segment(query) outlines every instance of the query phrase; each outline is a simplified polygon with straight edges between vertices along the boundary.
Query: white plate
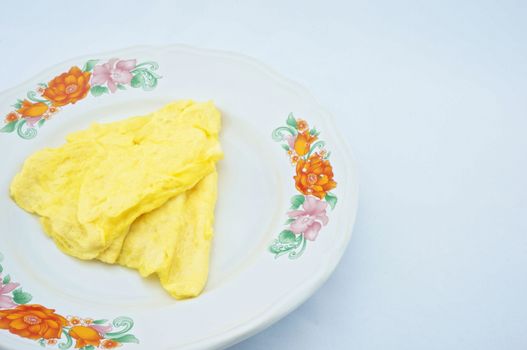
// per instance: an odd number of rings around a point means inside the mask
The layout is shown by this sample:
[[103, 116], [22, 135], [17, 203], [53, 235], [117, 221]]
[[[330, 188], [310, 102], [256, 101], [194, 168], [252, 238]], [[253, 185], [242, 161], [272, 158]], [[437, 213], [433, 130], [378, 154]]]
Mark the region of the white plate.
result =
[[[3, 279], [9, 274], [12, 283], [19, 283], [17, 289], [8, 291], [16, 285], [10, 284], [0, 289], [0, 299], [8, 309], [0, 309], [0, 328], [0, 345], [4, 349], [74, 348], [77, 338], [68, 342], [70, 333], [89, 338], [85, 349], [110, 347], [112, 338], [126, 349], [199, 349], [223, 348], [256, 333], [279, 319], [305, 301], [329, 276], [342, 256], [350, 237], [357, 207], [357, 178], [350, 154], [328, 115], [305, 90], [251, 59], [237, 54], [176, 46], [162, 48], [140, 47], [74, 59], [52, 67], [28, 82], [0, 94], [0, 113], [12, 119], [22, 118], [4, 126], [6, 133], [0, 133], [0, 148], [2, 152], [2, 171], [0, 175], [0, 250], [3, 255]], [[77, 260], [61, 253], [43, 232], [36, 218], [20, 209], [9, 197], [9, 184], [27, 156], [44, 147], [61, 145], [69, 132], [85, 128], [94, 121], [105, 122], [149, 112], [171, 101], [185, 98], [201, 101], [213, 99], [223, 115], [222, 143], [225, 155], [219, 166], [219, 195], [209, 281], [202, 295], [194, 299], [177, 301], [166, 294], [155, 278], [143, 279], [134, 271], [121, 267]], [[322, 203], [317, 202], [319, 216], [305, 217], [304, 230], [310, 238], [317, 228], [322, 227], [315, 241], [304, 240], [302, 234], [284, 233], [281, 238], [295, 248], [278, 257], [269, 250], [281, 232], [288, 229], [287, 221], [292, 197], [302, 195], [295, 187], [295, 169], [285, 148], [288, 142], [279, 135], [287, 135], [298, 119], [303, 119], [320, 133], [317, 138], [326, 142], [323, 148], [314, 147], [312, 155], [324, 150], [331, 153], [330, 162], [338, 185]], [[90, 72], [91, 92], [81, 99], [73, 92], [89, 88], [78, 79], [74, 87], [68, 85], [61, 101], [70, 103], [50, 111], [50, 106], [38, 104], [21, 109], [16, 101], [26, 99], [32, 103], [46, 98], [58, 105], [61, 94], [45, 93], [46, 86], [58, 86], [61, 82], [49, 83], [53, 78], [69, 70], [73, 65]], [[134, 79], [111, 94], [107, 82], [94, 88], [92, 65], [100, 65], [113, 58], [132, 61]], [[51, 327], [60, 318], [54, 315], [70, 316], [58, 340], [31, 339], [10, 333], [9, 329], [23, 335], [44, 334], [43, 322]], [[25, 312], [11, 310], [22, 306], [7, 306], [10, 302], [37, 304], [56, 311], [45, 316], [25, 306]], [[39, 122], [40, 117], [25, 119], [29, 115], [39, 114], [46, 109], [44, 122]], [[80, 328], [72, 329], [79, 322], [90, 328], [84, 336]], [[324, 201], [334, 202], [338, 198], [334, 211]], [[324, 226], [324, 205], [329, 222]], [[103, 320], [94, 328], [90, 320]], [[54, 333], [49, 331], [45, 336], [50, 339]], [[30, 323], [40, 325], [29, 330]], [[309, 180], [320, 184], [315, 176]], [[6, 323], [8, 313], [13, 317]]]

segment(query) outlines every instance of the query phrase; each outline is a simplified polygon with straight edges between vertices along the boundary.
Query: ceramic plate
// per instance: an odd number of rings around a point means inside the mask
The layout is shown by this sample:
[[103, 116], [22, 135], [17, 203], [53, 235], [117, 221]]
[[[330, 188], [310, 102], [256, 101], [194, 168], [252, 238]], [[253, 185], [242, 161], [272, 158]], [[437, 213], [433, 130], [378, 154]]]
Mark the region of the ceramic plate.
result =
[[[350, 237], [357, 207], [357, 180], [350, 154], [331, 119], [305, 90], [251, 59], [236, 54], [177, 46], [164, 48], [140, 47], [73, 59], [51, 68], [27, 82], [0, 94], [0, 113], [5, 119], [1, 126], [2, 171], [0, 175], [0, 250], [2, 254], [0, 285], [0, 343], [2, 349], [72, 349], [76, 347], [88, 350], [118, 347], [122, 349], [211, 349], [227, 347], [269, 326], [305, 301], [329, 276], [342, 256]], [[150, 112], [176, 99], [213, 100], [222, 112], [223, 124], [221, 139], [225, 157], [219, 164], [219, 189], [209, 281], [202, 296], [177, 302], [166, 294], [155, 277], [143, 279], [133, 270], [91, 261], [80, 261], [61, 253], [43, 232], [36, 218], [20, 209], [9, 197], [9, 184], [28, 156], [41, 148], [61, 145], [69, 132], [87, 128], [92, 122], [107, 122]]]

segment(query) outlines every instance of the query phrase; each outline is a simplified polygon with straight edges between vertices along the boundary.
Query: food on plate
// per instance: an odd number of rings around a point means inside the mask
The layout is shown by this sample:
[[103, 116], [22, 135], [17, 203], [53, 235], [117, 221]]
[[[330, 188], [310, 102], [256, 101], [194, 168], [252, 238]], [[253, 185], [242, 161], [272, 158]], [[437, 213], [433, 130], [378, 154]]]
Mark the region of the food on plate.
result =
[[191, 297], [199, 294], [204, 287], [207, 277], [217, 183], [216, 162], [223, 156], [218, 138], [220, 128], [220, 114], [212, 102], [200, 103], [185, 100], [172, 103], [146, 116], [134, 117], [108, 124], [95, 124], [86, 130], [75, 132], [67, 136], [67, 142], [61, 147], [44, 149], [35, 153], [26, 160], [20, 173], [15, 176], [11, 185], [11, 196], [18, 205], [29, 212], [39, 215], [44, 230], [63, 252], [81, 259], [97, 259], [109, 263], [117, 263], [137, 269], [144, 276], [157, 272], [164, 288], [175, 298]]
[[213, 233], [213, 221], [217, 190], [217, 173], [214, 171], [201, 180], [194, 188], [170, 199], [167, 203], [159, 208], [141, 216], [133, 223], [125, 240], [119, 259], [119, 263], [139, 270], [140, 274], [145, 277], [153, 273], [157, 273], [163, 286], [173, 297], [180, 298], [194, 296], [200, 293], [207, 279], [209, 254]]

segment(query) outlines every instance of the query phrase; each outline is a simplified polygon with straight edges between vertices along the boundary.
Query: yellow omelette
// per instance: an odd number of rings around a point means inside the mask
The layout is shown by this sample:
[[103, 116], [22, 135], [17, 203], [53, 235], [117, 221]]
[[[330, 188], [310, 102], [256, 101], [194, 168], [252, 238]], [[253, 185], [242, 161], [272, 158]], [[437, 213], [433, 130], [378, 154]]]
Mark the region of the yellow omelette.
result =
[[44, 230], [63, 252], [81, 259], [98, 259], [108, 263], [118, 263], [137, 269], [144, 276], [157, 272], [165, 289], [176, 298], [197, 296], [204, 287], [207, 277], [217, 183], [215, 163], [223, 156], [218, 139], [221, 124], [219, 112], [212, 103], [196, 103], [192, 101], [178, 101], [148, 115], [106, 124], [94, 124], [90, 128], [68, 135], [66, 143], [61, 147], [44, 149], [27, 158], [20, 173], [16, 175], [11, 185], [11, 196], [20, 207], [39, 216]]

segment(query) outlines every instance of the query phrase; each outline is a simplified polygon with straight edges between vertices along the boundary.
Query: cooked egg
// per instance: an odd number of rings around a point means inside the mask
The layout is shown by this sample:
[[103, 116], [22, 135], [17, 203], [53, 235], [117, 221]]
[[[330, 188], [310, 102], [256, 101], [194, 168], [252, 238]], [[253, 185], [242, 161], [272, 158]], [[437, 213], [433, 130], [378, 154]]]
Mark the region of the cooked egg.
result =
[[223, 156], [218, 139], [220, 128], [220, 113], [212, 103], [196, 103], [192, 101], [180, 101], [167, 105], [152, 114], [107, 124], [94, 124], [90, 128], [68, 135], [66, 144], [60, 147], [41, 150], [27, 159], [20, 173], [16, 175], [11, 185], [11, 196], [20, 207], [39, 216], [44, 230], [63, 252], [81, 259], [98, 259], [108, 263], [118, 263], [137, 269], [144, 276], [157, 272], [167, 292], [178, 298], [194, 296], [200, 293], [207, 279], [217, 181], [215, 163]]

